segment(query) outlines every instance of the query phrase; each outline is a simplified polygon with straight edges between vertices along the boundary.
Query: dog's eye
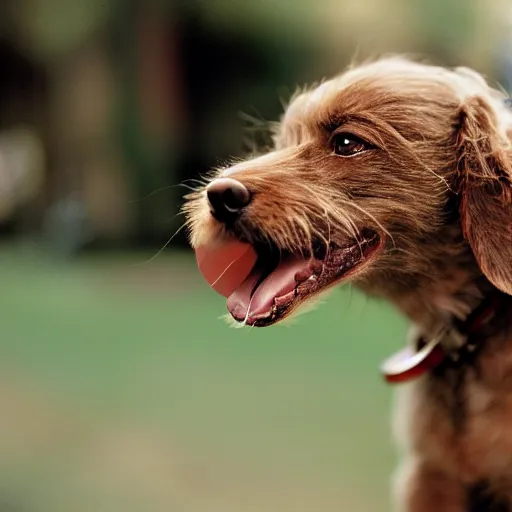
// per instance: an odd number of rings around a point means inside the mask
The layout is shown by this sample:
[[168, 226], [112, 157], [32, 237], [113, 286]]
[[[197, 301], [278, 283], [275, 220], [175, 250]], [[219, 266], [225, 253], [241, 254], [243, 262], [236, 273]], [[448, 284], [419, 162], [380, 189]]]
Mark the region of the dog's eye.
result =
[[369, 149], [369, 146], [366, 142], [354, 135], [349, 133], [341, 133], [335, 135], [332, 142], [334, 151], [336, 155], [343, 156], [351, 156]]

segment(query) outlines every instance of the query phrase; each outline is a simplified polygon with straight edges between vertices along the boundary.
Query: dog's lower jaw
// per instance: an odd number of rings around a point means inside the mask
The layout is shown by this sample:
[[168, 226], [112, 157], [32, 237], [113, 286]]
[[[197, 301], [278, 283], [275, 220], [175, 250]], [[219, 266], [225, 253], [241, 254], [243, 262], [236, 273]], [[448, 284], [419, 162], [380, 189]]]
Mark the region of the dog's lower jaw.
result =
[[384, 299], [392, 304], [412, 322], [427, 330], [454, 317], [462, 320], [481, 300], [493, 287], [483, 275], [468, 243], [464, 241], [460, 227], [456, 222], [444, 226], [436, 232], [417, 239], [406, 237], [391, 230], [393, 237], [374, 269], [354, 284], [366, 294]]
[[427, 332], [431, 331], [437, 326], [444, 325], [454, 319], [463, 320], [494, 288], [479, 269], [470, 254], [462, 254], [458, 257], [453, 258], [451, 262], [447, 261], [442, 270], [435, 271], [426, 269], [420, 273], [408, 273], [401, 270], [382, 271], [374, 270], [353, 284], [365, 294], [388, 301], [414, 324], [419, 326]]

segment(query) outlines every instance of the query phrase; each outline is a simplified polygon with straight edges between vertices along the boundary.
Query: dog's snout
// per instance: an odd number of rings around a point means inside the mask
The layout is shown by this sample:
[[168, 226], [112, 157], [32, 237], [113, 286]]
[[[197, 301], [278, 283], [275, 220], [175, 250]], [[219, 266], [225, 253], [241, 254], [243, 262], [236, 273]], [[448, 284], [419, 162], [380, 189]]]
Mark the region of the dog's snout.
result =
[[243, 208], [249, 204], [251, 197], [249, 190], [240, 182], [231, 178], [218, 178], [210, 183], [206, 189], [207, 196], [210, 206], [211, 211], [215, 218], [222, 222], [226, 222], [234, 219], [240, 212]]

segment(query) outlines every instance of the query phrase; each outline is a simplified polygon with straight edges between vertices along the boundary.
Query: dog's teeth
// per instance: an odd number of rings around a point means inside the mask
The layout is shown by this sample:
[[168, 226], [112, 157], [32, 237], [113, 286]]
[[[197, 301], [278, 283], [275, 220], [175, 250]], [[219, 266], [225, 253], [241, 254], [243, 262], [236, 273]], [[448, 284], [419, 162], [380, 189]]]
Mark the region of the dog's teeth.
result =
[[296, 283], [299, 284], [309, 279], [311, 275], [311, 271], [310, 269], [306, 269], [296, 273], [294, 277]]
[[324, 266], [322, 261], [318, 261], [314, 260], [310, 267], [310, 268], [313, 273], [317, 275], [319, 275], [321, 274], [323, 270], [323, 266]]

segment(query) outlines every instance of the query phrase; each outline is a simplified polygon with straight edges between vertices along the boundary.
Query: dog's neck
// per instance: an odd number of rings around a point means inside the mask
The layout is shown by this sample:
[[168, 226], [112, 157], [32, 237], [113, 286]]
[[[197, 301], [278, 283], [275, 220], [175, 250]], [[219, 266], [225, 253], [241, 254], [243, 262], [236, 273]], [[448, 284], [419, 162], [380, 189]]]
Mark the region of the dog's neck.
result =
[[388, 273], [381, 278], [368, 283], [362, 283], [361, 287], [364, 292], [384, 298], [397, 306], [400, 311], [425, 332], [431, 332], [440, 326], [450, 324], [454, 321], [464, 321], [479, 304], [496, 289], [483, 274], [469, 251], [461, 250], [460, 254], [440, 255], [438, 261], [432, 263], [432, 267], [430, 271], [425, 270], [420, 273], [406, 275], [400, 274], [395, 280], [392, 274]]
[[451, 275], [440, 276], [439, 280], [421, 283], [417, 290], [409, 290], [408, 292], [391, 297], [391, 301], [395, 303], [402, 312], [415, 323], [426, 330], [430, 330], [436, 326], [452, 322], [453, 320], [464, 321], [479, 304], [495, 290], [492, 284], [482, 275], [467, 276], [459, 269], [452, 269]]
[[[494, 288], [489, 294], [482, 299], [477, 307], [471, 311], [463, 321], [452, 317], [451, 321], [441, 322], [427, 330], [416, 327], [410, 334], [407, 346], [383, 362], [381, 370], [386, 380], [390, 383], [400, 383], [417, 377], [437, 367], [442, 372], [447, 369], [452, 370], [460, 369], [474, 363], [491, 338], [498, 342], [509, 339], [511, 329], [512, 297]], [[499, 335], [503, 334], [505, 338]]]
[[[367, 294], [384, 298], [393, 304], [425, 333], [433, 333], [446, 326], [451, 326], [455, 323], [462, 322], [488, 297], [497, 291], [482, 272], [469, 245], [464, 238], [459, 224], [454, 222], [447, 224], [433, 236], [411, 240], [404, 237], [397, 244], [400, 249], [395, 251], [390, 247], [390, 259], [382, 264], [383, 272], [378, 271], [365, 277], [357, 285]], [[509, 321], [512, 329], [512, 309]]]
[[[468, 279], [455, 279], [456, 275], [453, 268], [451, 278], [447, 278], [439, 282], [423, 283], [421, 290], [411, 290], [407, 293], [402, 293], [395, 296], [387, 297], [416, 325], [419, 330], [427, 339], [434, 337], [443, 332], [451, 332], [444, 343], [444, 348], [449, 351], [466, 343], [468, 336], [476, 334], [479, 342], [491, 335], [508, 328], [512, 330], [512, 298], [498, 290], [478, 271]], [[484, 317], [489, 309], [494, 310], [494, 317], [484, 329], [473, 332], [473, 325], [480, 323], [480, 316]]]

